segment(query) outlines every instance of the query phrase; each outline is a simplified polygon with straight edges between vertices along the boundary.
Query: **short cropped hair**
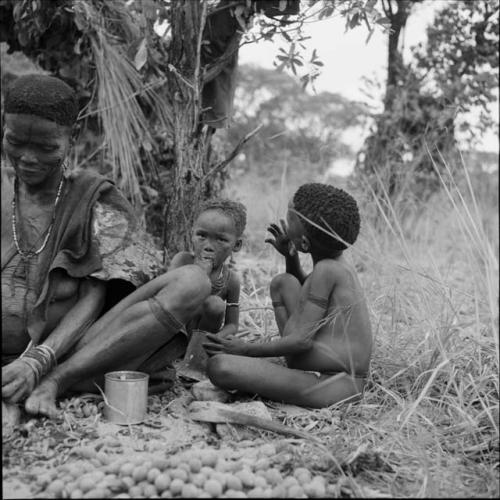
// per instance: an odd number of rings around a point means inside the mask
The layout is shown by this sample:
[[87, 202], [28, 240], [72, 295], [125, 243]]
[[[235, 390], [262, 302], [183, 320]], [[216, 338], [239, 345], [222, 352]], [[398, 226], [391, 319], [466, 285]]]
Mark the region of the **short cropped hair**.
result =
[[6, 90], [4, 109], [5, 113], [22, 114], [28, 114], [38, 116], [55, 122], [64, 126], [74, 126], [78, 115], [78, 105], [75, 91], [63, 81], [55, 77], [41, 74], [28, 74], [20, 76], [12, 81]]
[[247, 212], [246, 208], [242, 203], [227, 199], [218, 198], [216, 199], [209, 199], [202, 203], [198, 212], [198, 216], [203, 212], [211, 210], [217, 210], [221, 212], [232, 219], [236, 230], [237, 237], [241, 236], [245, 230], [247, 217]]
[[318, 183], [308, 183], [299, 187], [293, 198], [294, 209], [302, 215], [301, 220], [304, 225], [306, 232], [312, 243], [317, 245], [324, 251], [328, 249], [333, 253], [345, 250], [347, 245], [316, 227], [305, 219], [308, 219], [332, 234], [332, 230], [341, 238], [349, 244], [353, 244], [358, 236], [360, 227], [360, 217], [358, 207], [354, 198], [343, 190], [330, 185]]

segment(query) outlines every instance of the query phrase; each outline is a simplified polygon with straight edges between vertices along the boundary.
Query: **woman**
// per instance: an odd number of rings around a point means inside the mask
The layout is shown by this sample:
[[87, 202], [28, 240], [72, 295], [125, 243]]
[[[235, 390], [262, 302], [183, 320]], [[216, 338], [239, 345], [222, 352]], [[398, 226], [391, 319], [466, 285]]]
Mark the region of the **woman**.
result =
[[[100, 176], [86, 171], [68, 173], [66, 162], [72, 143], [78, 108], [74, 91], [59, 79], [44, 75], [27, 75], [17, 78], [7, 89], [4, 105], [3, 151], [5, 163], [2, 167], [2, 235], [1, 252], [2, 274], [2, 400], [6, 403], [16, 403], [27, 399], [26, 408], [31, 413], [53, 414], [55, 397], [45, 409], [38, 398], [29, 399], [43, 378], [52, 375], [57, 364], [64, 361], [72, 369], [71, 360], [81, 345], [90, 343], [85, 338], [86, 332], [104, 312], [126, 295], [153, 277], [160, 269], [158, 256], [140, 231], [129, 204], [111, 182]], [[106, 354], [102, 356], [103, 368], [120, 362], [120, 354], [113, 350], [113, 345], [121, 339], [118, 323], [115, 331], [107, 332]], [[102, 342], [97, 338], [85, 352], [83, 373], [96, 355]], [[160, 347], [155, 343], [150, 345], [142, 339], [145, 347], [134, 352], [144, 361], [144, 355]]]

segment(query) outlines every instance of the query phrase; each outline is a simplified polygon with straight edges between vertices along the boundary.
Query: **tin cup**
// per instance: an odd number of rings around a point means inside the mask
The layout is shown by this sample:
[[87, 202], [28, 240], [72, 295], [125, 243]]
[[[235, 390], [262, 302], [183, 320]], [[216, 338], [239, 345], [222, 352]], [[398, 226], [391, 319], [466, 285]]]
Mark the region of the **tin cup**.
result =
[[149, 375], [145, 373], [136, 371], [116, 371], [105, 374], [105, 395], [107, 399], [107, 403], [104, 407], [104, 416], [110, 422], [123, 425], [140, 423], [145, 420], [147, 409], [147, 405], [148, 385]]

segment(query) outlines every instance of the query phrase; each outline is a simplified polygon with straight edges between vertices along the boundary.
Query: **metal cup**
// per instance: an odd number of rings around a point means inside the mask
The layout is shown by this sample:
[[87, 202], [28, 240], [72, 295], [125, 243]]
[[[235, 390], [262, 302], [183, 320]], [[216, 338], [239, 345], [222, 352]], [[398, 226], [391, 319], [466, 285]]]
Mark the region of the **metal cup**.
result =
[[147, 409], [147, 405], [148, 385], [149, 375], [145, 373], [136, 371], [116, 371], [105, 374], [105, 395], [107, 399], [107, 403], [104, 407], [104, 416], [110, 422], [123, 425], [140, 423], [145, 420]]

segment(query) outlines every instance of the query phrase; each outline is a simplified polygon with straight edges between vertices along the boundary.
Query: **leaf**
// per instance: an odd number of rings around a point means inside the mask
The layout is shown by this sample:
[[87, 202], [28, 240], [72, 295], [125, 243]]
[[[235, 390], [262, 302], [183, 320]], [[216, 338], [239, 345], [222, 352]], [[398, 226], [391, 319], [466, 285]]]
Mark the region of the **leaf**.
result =
[[390, 26], [391, 24], [391, 22], [389, 18], [385, 17], [380, 17], [375, 21], [376, 23], [381, 25]]
[[141, 42], [138, 49], [134, 59], [134, 63], [135, 67], [138, 71], [142, 68], [147, 61], [147, 42], [145, 37]]
[[352, 29], [360, 24], [360, 17], [358, 13], [355, 13], [349, 21], [349, 28]]

